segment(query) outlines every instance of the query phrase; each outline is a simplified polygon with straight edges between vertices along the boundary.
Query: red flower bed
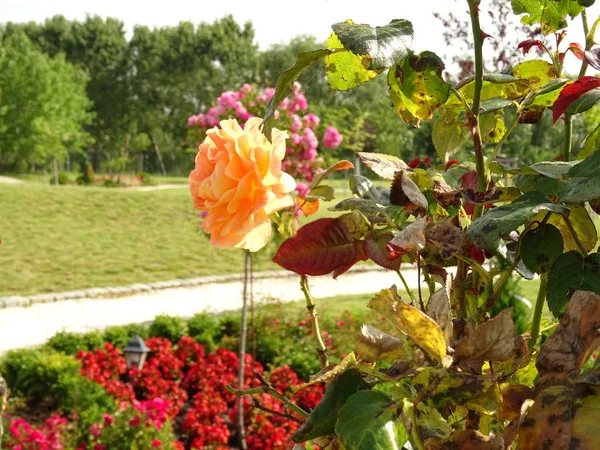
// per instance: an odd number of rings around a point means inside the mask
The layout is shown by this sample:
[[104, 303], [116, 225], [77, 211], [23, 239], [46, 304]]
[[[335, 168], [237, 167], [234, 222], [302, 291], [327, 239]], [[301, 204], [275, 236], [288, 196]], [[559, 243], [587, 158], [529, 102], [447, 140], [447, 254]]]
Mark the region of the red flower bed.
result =
[[[127, 371], [124, 358], [120, 350], [109, 344], [92, 352], [79, 352], [77, 356], [82, 365], [82, 375], [100, 384], [117, 399], [138, 409], [139, 405], [155, 400], [165, 404], [160, 417], [147, 419], [162, 424], [167, 417], [173, 420], [176, 433], [186, 448], [196, 449], [226, 447], [237, 440], [234, 424], [237, 416], [236, 397], [225, 388], [229, 385], [237, 387], [238, 356], [229, 350], [219, 349], [214, 353], [206, 355], [203, 346], [196, 343], [189, 337], [183, 337], [174, 347], [167, 339], [151, 338], [145, 342], [151, 351], [142, 370], [134, 368]], [[297, 422], [252, 408], [252, 403], [247, 397], [244, 401], [248, 447], [254, 449], [279, 449], [292, 447], [290, 436], [298, 427]], [[273, 371], [269, 378], [273, 387], [307, 410], [314, 408], [322, 398], [324, 386], [314, 385], [293, 394], [291, 388], [302, 383], [290, 367], [284, 366]], [[260, 381], [255, 377], [254, 372], [263, 375], [263, 366], [246, 354], [245, 389], [260, 386]], [[255, 399], [263, 406], [275, 411], [286, 412], [284, 404], [264, 393]]]

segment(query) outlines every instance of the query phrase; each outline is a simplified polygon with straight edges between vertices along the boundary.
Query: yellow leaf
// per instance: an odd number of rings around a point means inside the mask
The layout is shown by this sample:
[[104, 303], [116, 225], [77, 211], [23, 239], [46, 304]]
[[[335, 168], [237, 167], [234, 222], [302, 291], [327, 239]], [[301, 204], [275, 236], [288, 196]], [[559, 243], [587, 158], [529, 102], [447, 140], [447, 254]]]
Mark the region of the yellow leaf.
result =
[[355, 88], [377, 76], [380, 72], [368, 69], [371, 59], [368, 55], [357, 55], [348, 50], [345, 50], [343, 45], [335, 33], [332, 33], [326, 44], [328, 49], [343, 49], [338, 52], [330, 53], [325, 59], [325, 66], [329, 84], [332, 89], [341, 90], [347, 90]]
[[357, 360], [355, 354], [351, 351], [342, 361], [330, 370], [323, 373], [321, 373], [314, 377], [311, 377], [310, 381], [299, 386], [293, 387], [292, 390], [296, 392], [306, 387], [319, 383], [324, 382], [328, 382], [332, 380], [347, 370], [357, 365]]
[[365, 361], [372, 362], [383, 360], [391, 361], [403, 358], [407, 354], [406, 344], [403, 340], [391, 335], [384, 333], [376, 328], [366, 324], [362, 326], [359, 334], [356, 339], [355, 344], [357, 357]]
[[423, 312], [403, 302], [397, 292], [396, 285], [389, 289], [385, 289], [372, 298], [367, 307], [381, 314], [391, 321], [394, 326], [406, 335], [429, 354], [442, 364], [447, 365], [451, 364], [451, 358], [447, 354], [447, 348], [443, 332], [438, 324]]

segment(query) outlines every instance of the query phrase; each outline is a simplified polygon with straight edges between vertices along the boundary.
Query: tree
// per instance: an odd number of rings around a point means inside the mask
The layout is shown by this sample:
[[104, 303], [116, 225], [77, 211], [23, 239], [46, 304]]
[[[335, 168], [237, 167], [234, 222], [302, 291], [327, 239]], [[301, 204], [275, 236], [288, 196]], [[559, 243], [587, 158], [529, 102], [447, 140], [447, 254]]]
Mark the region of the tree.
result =
[[46, 164], [53, 159], [64, 161], [69, 155], [80, 152], [90, 141], [90, 135], [84, 131], [83, 127], [91, 122], [92, 116], [89, 111], [91, 104], [85, 93], [87, 78], [85, 74], [65, 61], [64, 55], [60, 54], [53, 58], [38, 51], [23, 32], [13, 34], [5, 39], [0, 50], [0, 83], [1, 89], [0, 124], [0, 167], [5, 167], [22, 170], [30, 163]]

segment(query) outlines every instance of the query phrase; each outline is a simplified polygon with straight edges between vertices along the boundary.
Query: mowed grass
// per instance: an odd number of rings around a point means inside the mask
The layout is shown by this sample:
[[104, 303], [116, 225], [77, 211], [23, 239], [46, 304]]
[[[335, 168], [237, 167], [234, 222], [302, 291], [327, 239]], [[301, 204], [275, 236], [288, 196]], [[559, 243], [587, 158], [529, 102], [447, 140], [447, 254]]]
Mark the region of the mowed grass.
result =
[[[25, 183], [17, 185], [0, 184], [0, 296], [55, 292], [94, 287], [114, 286], [199, 276], [241, 272], [243, 268], [243, 252], [237, 249], [219, 250], [212, 247], [199, 227], [199, 217], [193, 206], [188, 189], [161, 190], [146, 192], [129, 190], [70, 186], [53, 186], [35, 183]], [[270, 262], [269, 250], [255, 257], [255, 270], [271, 270], [280, 267]]]

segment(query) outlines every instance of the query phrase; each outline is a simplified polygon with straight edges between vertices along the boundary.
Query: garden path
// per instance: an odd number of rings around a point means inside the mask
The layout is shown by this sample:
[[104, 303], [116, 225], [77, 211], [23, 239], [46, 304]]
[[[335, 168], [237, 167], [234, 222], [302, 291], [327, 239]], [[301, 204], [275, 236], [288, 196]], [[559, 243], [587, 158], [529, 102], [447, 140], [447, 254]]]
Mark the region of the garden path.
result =
[[[164, 314], [186, 317], [204, 311], [215, 313], [239, 309], [241, 305], [242, 281], [208, 284], [190, 288], [176, 288], [160, 290], [118, 298], [65, 300], [52, 303], [35, 304], [31, 306], [0, 309], [0, 354], [12, 349], [41, 345], [58, 331], [85, 332], [102, 329], [112, 325], [149, 322], [157, 315]], [[330, 276], [310, 277], [311, 292], [317, 300], [321, 298], [343, 295], [371, 293], [395, 284], [400, 285], [397, 275], [393, 272], [379, 269], [358, 271], [351, 271], [334, 280]], [[285, 276], [254, 280], [254, 290], [257, 303], [275, 299], [281, 301], [295, 301], [304, 299], [297, 277]], [[417, 273], [413, 268], [402, 271], [410, 287], [417, 287]]]
[[8, 183], [13, 184], [22, 183], [23, 181], [19, 179], [4, 176], [0, 176], [0, 183]]

